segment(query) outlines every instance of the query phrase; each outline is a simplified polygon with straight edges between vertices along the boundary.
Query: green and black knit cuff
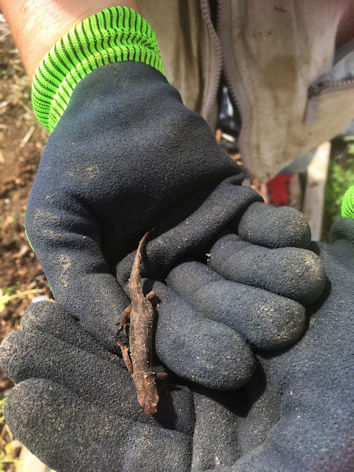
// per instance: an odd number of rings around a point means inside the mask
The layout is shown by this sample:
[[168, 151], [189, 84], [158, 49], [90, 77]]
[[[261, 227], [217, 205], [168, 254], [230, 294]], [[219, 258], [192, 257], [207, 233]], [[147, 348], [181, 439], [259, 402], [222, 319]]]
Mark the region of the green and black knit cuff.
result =
[[353, 185], [348, 188], [343, 197], [341, 207], [341, 211], [342, 217], [350, 217], [354, 218], [354, 185]]
[[42, 60], [36, 70], [32, 85], [32, 104], [35, 114], [42, 125], [50, 131], [53, 131], [65, 110], [75, 87], [85, 76], [97, 68], [112, 63], [127, 61], [133, 61], [148, 64], [164, 74], [164, 71], [155, 35], [148, 23], [135, 11], [126, 7], [116, 7], [108, 8], [84, 20], [67, 33], [53, 46]]

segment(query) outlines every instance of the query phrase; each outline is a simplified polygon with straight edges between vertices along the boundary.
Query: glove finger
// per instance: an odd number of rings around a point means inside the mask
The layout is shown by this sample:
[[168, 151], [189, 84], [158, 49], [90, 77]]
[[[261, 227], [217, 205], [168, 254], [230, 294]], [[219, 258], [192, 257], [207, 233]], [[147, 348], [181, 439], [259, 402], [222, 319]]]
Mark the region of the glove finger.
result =
[[309, 250], [291, 247], [271, 249], [246, 242], [234, 234], [228, 234], [217, 241], [210, 250], [209, 266], [227, 279], [244, 284], [250, 285], [264, 289], [282, 296], [296, 300], [304, 304], [312, 303], [317, 300], [324, 290], [326, 279], [325, 271], [319, 257]]
[[[267, 381], [261, 398], [252, 404], [250, 414], [244, 417], [240, 429], [245, 446], [245, 456], [234, 465], [235, 470], [278, 471], [289, 470], [294, 472], [300, 470], [337, 472], [351, 470], [354, 458], [352, 419], [354, 415], [352, 397], [353, 387], [353, 287], [354, 279], [353, 275], [354, 248], [345, 237], [343, 232], [342, 245], [337, 246], [339, 240], [333, 245], [318, 243], [319, 253], [330, 282], [326, 287], [325, 297], [318, 303], [312, 316], [306, 333], [299, 343], [279, 356], [259, 356]], [[279, 404], [271, 405], [273, 398], [278, 398]], [[275, 417], [272, 422], [273, 426], [266, 420], [273, 415]], [[343, 265], [344, 253], [347, 260]], [[263, 430], [263, 434], [259, 437], [258, 432]], [[256, 450], [248, 452], [257, 446]]]
[[[198, 191], [195, 197], [189, 195], [185, 200], [176, 204], [177, 208], [173, 208], [161, 219], [163, 223], [156, 226], [154, 233], [159, 234], [148, 242], [146, 249], [147, 256], [143, 262], [147, 266], [142, 265], [142, 273], [149, 277], [163, 280], [165, 276], [180, 260], [191, 257], [199, 258], [206, 251], [221, 228], [238, 218], [251, 203], [262, 198], [253, 189], [241, 186], [240, 176], [234, 176], [224, 179], [221, 183], [208, 195]], [[124, 287], [128, 281], [135, 253], [131, 253], [118, 264], [116, 271], [117, 280]]]
[[58, 303], [49, 301], [44, 301], [36, 303], [32, 303], [26, 310], [21, 320], [21, 326], [26, 332], [48, 334], [77, 348], [96, 355], [120, 366], [122, 366], [121, 358], [117, 356], [117, 354], [107, 350], [87, 331], [83, 327], [79, 321], [64, 311], [62, 307]]
[[[119, 358], [115, 364], [109, 361], [63, 341], [52, 335], [38, 332], [37, 333], [20, 330], [9, 335], [3, 342], [0, 348], [0, 364], [9, 377], [17, 383], [33, 378], [42, 378], [56, 382], [71, 390], [87, 401], [96, 403], [99, 407], [107, 409], [113, 413], [146, 423], [154, 424], [161, 423], [164, 427], [168, 427], [186, 432], [192, 431], [193, 405], [191, 395], [186, 387], [180, 387], [171, 391], [159, 389], [160, 398], [158, 414], [153, 417], [146, 415], [138, 404], [136, 390], [130, 374], [123, 365], [123, 361]], [[180, 416], [171, 414], [175, 409], [184, 411]]]
[[40, 333], [33, 333], [22, 330], [10, 334], [3, 342], [0, 348], [0, 362], [7, 375], [16, 383], [32, 378], [43, 378], [63, 384], [88, 400], [92, 401], [96, 400], [115, 412], [128, 415], [141, 417], [135, 397], [134, 387], [129, 372], [122, 367], [115, 365], [90, 353], [65, 343], [53, 336]]
[[277, 208], [260, 202], [255, 202], [249, 206], [243, 215], [238, 225], [236, 232], [241, 238], [254, 244], [271, 248], [292, 246], [307, 249], [311, 239], [311, 232], [307, 221], [304, 215], [295, 209], [290, 207], [281, 207]]
[[304, 307], [296, 301], [271, 293], [262, 289], [224, 280], [221, 276], [205, 265], [197, 262], [187, 262], [181, 264], [171, 271], [167, 278], [167, 284], [202, 315], [225, 325], [237, 331], [256, 347], [263, 350], [276, 349], [282, 348], [293, 343], [300, 337], [304, 330], [306, 320]]
[[113, 351], [117, 352], [115, 332], [117, 322], [122, 312], [129, 303], [128, 298], [113, 276], [109, 272], [109, 268], [100, 249], [100, 233], [99, 226], [95, 219], [80, 202], [76, 202], [71, 198], [61, 200], [60, 206], [65, 203], [67, 207], [56, 208], [55, 212], [49, 205], [51, 200], [43, 197], [37, 192], [36, 197], [30, 197], [26, 215], [26, 226], [29, 238], [42, 265], [55, 298], [65, 309], [69, 314], [79, 319], [87, 330], [107, 348]]
[[101, 470], [112, 472], [119, 470], [170, 471], [189, 471], [191, 449], [191, 438], [179, 432], [169, 430], [150, 424], [136, 422], [129, 418], [117, 415], [81, 398], [73, 392], [54, 382], [41, 379], [33, 379], [22, 382], [13, 389], [5, 404], [5, 417], [14, 435], [45, 463], [58, 472], [85, 472]]
[[[53, 367], [48, 372], [44, 369], [38, 369], [41, 361], [41, 355], [38, 351], [34, 353], [38, 358], [35, 371], [22, 365], [22, 357], [27, 357], [24, 348], [20, 353], [14, 342], [15, 355], [7, 354], [4, 362], [5, 366], [9, 364], [12, 371], [19, 366], [28, 376], [32, 375], [50, 379], [54, 374], [56, 381], [64, 383], [80, 395], [82, 387], [93, 402], [97, 398], [103, 406], [108, 405], [113, 412], [121, 405], [120, 413], [125, 415], [128, 411], [125, 403], [136, 398], [135, 390], [129, 379], [129, 388], [119, 385], [124, 381], [119, 376], [119, 372], [115, 367], [121, 367], [124, 372], [124, 378], [128, 379], [126, 367], [120, 356], [104, 349], [82, 326], [79, 321], [66, 313], [58, 304], [46, 301], [30, 305], [23, 316], [21, 322], [23, 330], [27, 333], [40, 334], [45, 336], [45, 344], [54, 343], [54, 350], [61, 346], [66, 355], [56, 359], [59, 369]], [[193, 431], [193, 402], [190, 390], [186, 386], [173, 384], [169, 381], [170, 388], [158, 388], [160, 398], [157, 414], [154, 415], [154, 419], [165, 428], [174, 429], [191, 435]], [[80, 365], [76, 366], [79, 371], [74, 379], [75, 385], [66, 376], [67, 356], [70, 363], [75, 358], [79, 349], [79, 358], [88, 365], [80, 371]], [[110, 362], [105, 364], [99, 360], [95, 361], [94, 357], [88, 357], [86, 353], [90, 353]], [[37, 337], [36, 341], [27, 343], [28, 350], [36, 349]], [[134, 402], [134, 413], [141, 415], [141, 408]], [[107, 384], [106, 378], [111, 378], [115, 380]], [[61, 341], [72, 346], [71, 351]], [[122, 393], [120, 402], [118, 392]], [[147, 416], [145, 414], [142, 419], [146, 420]], [[173, 412], [178, 411], [178, 416]], [[93, 383], [92, 378], [97, 379]], [[21, 376], [18, 381], [25, 377]], [[52, 337], [58, 339], [53, 341]], [[50, 341], [46, 339], [50, 336]], [[109, 363], [113, 363], [112, 368]], [[122, 342], [126, 341], [125, 337]]]
[[254, 364], [254, 358], [249, 348], [241, 336], [231, 328], [202, 316], [187, 303], [171, 290], [161, 283], [155, 282], [152, 287], [160, 300], [158, 308], [158, 319], [155, 342], [157, 355], [166, 366], [179, 376], [210, 388], [225, 390], [238, 388], [249, 380], [253, 374]]

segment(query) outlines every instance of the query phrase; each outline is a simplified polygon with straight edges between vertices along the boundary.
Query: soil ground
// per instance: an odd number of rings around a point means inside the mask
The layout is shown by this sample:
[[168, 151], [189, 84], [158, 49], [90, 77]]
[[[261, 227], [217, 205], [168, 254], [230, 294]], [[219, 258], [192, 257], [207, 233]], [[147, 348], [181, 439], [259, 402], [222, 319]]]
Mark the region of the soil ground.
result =
[[[10, 291], [11, 295], [21, 292], [38, 289], [43, 290], [43, 294], [49, 294], [49, 288], [40, 265], [26, 240], [24, 230], [24, 215], [27, 201], [43, 147], [48, 135], [47, 131], [38, 124], [31, 109], [30, 102], [30, 84], [5, 22], [0, 16], [0, 268], [0, 289]], [[31, 294], [17, 297], [10, 301], [0, 313], [0, 338], [4, 337], [12, 330], [18, 328], [19, 321], [31, 297], [39, 294]]]
[[[27, 242], [24, 231], [24, 215], [27, 201], [35, 174], [48, 133], [40, 126], [35, 118], [30, 105], [30, 84], [9, 32], [7, 25], [0, 13], [0, 269], [0, 342], [10, 332], [19, 328], [21, 318], [32, 297], [41, 295], [50, 297], [50, 291], [41, 267]], [[1, 470], [12, 471], [21, 471], [17, 459], [21, 446], [13, 437], [6, 424], [0, 419], [0, 458]], [[12, 386], [11, 381], [0, 371], [0, 395]], [[3, 305], [5, 295], [13, 296], [12, 300]]]
[[[47, 131], [39, 125], [32, 111], [30, 103], [30, 83], [16, 49], [6, 23], [0, 13], [0, 269], [0, 342], [12, 331], [19, 328], [22, 315], [34, 296], [50, 296], [49, 286], [39, 263], [26, 240], [24, 229], [24, 217], [26, 205], [43, 148], [48, 136]], [[22, 471], [18, 459], [21, 446], [13, 437], [2, 417], [3, 400], [1, 400], [0, 423], [0, 469], [8, 471]], [[0, 371], [0, 395], [13, 386], [12, 382]], [[3, 305], [5, 295], [13, 296], [12, 300]]]

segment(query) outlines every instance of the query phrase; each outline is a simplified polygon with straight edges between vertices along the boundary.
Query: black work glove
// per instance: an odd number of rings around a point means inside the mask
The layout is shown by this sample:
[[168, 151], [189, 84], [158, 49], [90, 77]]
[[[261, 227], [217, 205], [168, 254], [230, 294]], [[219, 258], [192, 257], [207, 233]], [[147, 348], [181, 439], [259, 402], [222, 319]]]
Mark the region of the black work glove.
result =
[[[307, 330], [301, 340], [294, 346], [281, 352], [272, 352], [257, 355], [257, 366], [252, 381], [236, 392], [216, 393], [211, 400], [207, 392], [201, 392], [196, 407], [196, 423], [194, 435], [199, 430], [202, 438], [193, 452], [195, 470], [215, 470], [225, 472], [349, 472], [354, 462], [352, 418], [354, 413], [352, 394], [354, 386], [353, 365], [353, 327], [354, 314], [353, 295], [354, 273], [354, 218], [341, 218], [332, 227], [329, 244], [315, 242], [311, 247], [319, 256], [324, 266], [328, 279], [323, 296], [311, 307]], [[230, 440], [213, 441], [217, 427], [220, 435]], [[227, 395], [228, 399], [222, 400], [222, 395]], [[221, 422], [222, 415], [228, 419]], [[217, 461], [222, 467], [215, 467]]]
[[[187, 218], [225, 178], [232, 175], [232, 185], [242, 183], [240, 168], [219, 148], [202, 118], [184, 107], [177, 91], [152, 67], [140, 63], [124, 62], [101, 67], [89, 74], [76, 87], [66, 110], [46, 144], [29, 200], [26, 215], [26, 228], [29, 239], [49, 281], [55, 298], [70, 313], [81, 320], [85, 327], [104, 345], [113, 351], [116, 347], [115, 331], [117, 320], [129, 301], [113, 274], [116, 262], [135, 249], [144, 232], [158, 225], [170, 228]], [[239, 206], [245, 208], [258, 197], [250, 190], [240, 188]], [[225, 215], [216, 215], [217, 222], [210, 231], [216, 231], [231, 215], [231, 209], [225, 208]], [[172, 240], [171, 251], [178, 242]]]
[[[177, 265], [168, 275], [165, 284], [143, 283], [146, 294], [153, 288], [160, 300], [155, 344], [157, 355], [169, 369], [184, 378], [214, 389], [235, 389], [246, 383], [253, 374], [255, 363], [251, 350], [260, 352], [285, 348], [295, 342], [304, 332], [307, 322], [304, 306], [314, 302], [321, 295], [325, 282], [325, 272], [318, 256], [308, 250], [285, 246], [295, 244], [298, 233], [292, 231], [296, 227], [293, 218], [303, 224], [303, 216], [289, 208], [276, 209], [257, 201], [249, 206], [238, 224], [230, 223], [224, 235], [218, 235], [207, 254], [207, 263], [187, 261]], [[151, 274], [157, 266], [164, 272], [158, 259], [165, 250], [167, 260], [170, 237], [168, 232], [148, 243], [142, 271]], [[129, 256], [117, 265], [118, 279], [124, 287], [128, 278], [133, 254]], [[208, 209], [202, 219], [213, 213], [213, 208], [206, 206], [212, 196], [203, 204]], [[176, 234], [178, 228], [174, 228], [170, 233]], [[188, 223], [192, 227], [192, 217]]]
[[21, 441], [44, 462], [59, 472], [140, 470], [149, 471], [162, 470], [180, 471], [189, 469], [194, 416], [192, 394], [186, 386], [175, 384], [173, 389], [160, 390], [159, 412], [153, 417], [145, 414], [138, 403], [132, 379], [121, 358], [102, 347], [75, 319], [68, 315], [54, 302], [40, 302], [29, 306], [22, 320], [22, 329], [8, 336], [0, 348], [0, 363], [17, 384], [6, 401], [6, 418], [12, 430]]
[[[242, 175], [239, 168], [217, 145], [207, 125], [201, 117], [185, 108], [178, 93], [155, 69], [143, 64], [124, 62], [96, 69], [82, 80], [75, 89], [66, 110], [48, 141], [42, 157], [29, 201], [26, 216], [27, 233], [47, 276], [56, 300], [108, 349], [117, 351], [115, 331], [117, 319], [130, 301], [122, 287], [129, 275], [131, 258], [122, 263], [118, 284], [114, 275], [115, 265], [135, 249], [144, 232], [154, 227], [155, 254], [149, 276], [163, 280], [169, 271], [186, 257], [205, 262], [204, 256], [219, 232], [230, 224], [235, 230], [244, 210], [261, 198], [251, 189], [240, 186]], [[269, 225], [276, 241], [280, 236], [272, 223], [275, 219], [284, 237], [281, 246], [307, 247], [310, 238], [308, 225], [299, 214], [290, 210], [278, 211], [267, 217], [266, 206], [262, 207], [252, 238], [262, 232], [267, 234]], [[293, 316], [299, 329], [284, 332], [282, 342], [293, 342], [302, 333], [304, 317], [292, 303], [287, 316]]]
[[314, 245], [325, 267], [329, 279], [324, 295], [313, 308], [307, 331], [297, 345], [280, 353], [271, 352], [259, 356], [253, 379], [244, 388], [226, 392], [215, 391], [188, 383], [183, 385], [172, 374], [167, 391], [160, 388], [160, 401], [157, 415], [151, 417], [144, 414], [138, 404], [132, 381], [121, 360], [105, 349], [75, 320], [54, 303], [42, 302], [31, 306], [23, 318], [23, 329], [10, 335], [3, 343], [0, 352], [0, 363], [16, 384], [5, 404], [5, 416], [13, 433], [42, 460], [59, 472], [84, 471], [191, 471], [291, 472], [306, 471], [342, 472], [351, 470], [354, 457], [350, 448], [352, 408], [350, 397], [353, 389], [351, 353], [353, 342], [351, 328], [354, 316], [352, 295], [354, 252], [354, 220], [347, 218], [338, 221], [333, 227], [331, 245], [319, 243]]

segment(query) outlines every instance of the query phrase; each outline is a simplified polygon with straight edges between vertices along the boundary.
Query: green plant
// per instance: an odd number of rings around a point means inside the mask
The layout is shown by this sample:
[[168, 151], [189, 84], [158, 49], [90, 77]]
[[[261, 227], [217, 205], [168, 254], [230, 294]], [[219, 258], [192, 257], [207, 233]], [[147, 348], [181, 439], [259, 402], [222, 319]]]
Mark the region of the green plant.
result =
[[344, 142], [347, 143], [346, 149], [346, 153], [352, 155], [354, 155], [354, 136], [350, 135], [349, 136], [345, 136], [343, 139]]
[[21, 470], [20, 468], [22, 464], [22, 461], [15, 457], [14, 456], [17, 452], [19, 448], [19, 447], [17, 442], [11, 442], [6, 444], [4, 448], [0, 451], [0, 472], [6, 472], [9, 470], [9, 466], [13, 465], [16, 469], [17, 470]]
[[12, 300], [16, 299], [17, 298], [23, 298], [39, 293], [43, 293], [43, 289], [35, 289], [24, 291], [16, 291], [15, 293], [11, 293], [18, 289], [18, 285], [14, 287], [8, 287], [4, 289], [0, 289], [0, 313], [5, 310], [6, 305]]
[[0, 450], [0, 472], [6, 472], [9, 470], [21, 470], [20, 468], [22, 464], [18, 457], [20, 446], [18, 442], [13, 437], [8, 427], [5, 422], [4, 417], [4, 409], [5, 397], [0, 394], [0, 429], [1, 433], [0, 435], [1, 439]]
[[346, 136], [339, 140], [337, 139], [332, 146], [332, 153], [329, 167], [325, 193], [325, 218], [323, 235], [323, 239], [327, 240], [330, 227], [335, 220], [341, 217], [341, 204], [343, 196], [348, 187], [354, 183], [354, 136]]

